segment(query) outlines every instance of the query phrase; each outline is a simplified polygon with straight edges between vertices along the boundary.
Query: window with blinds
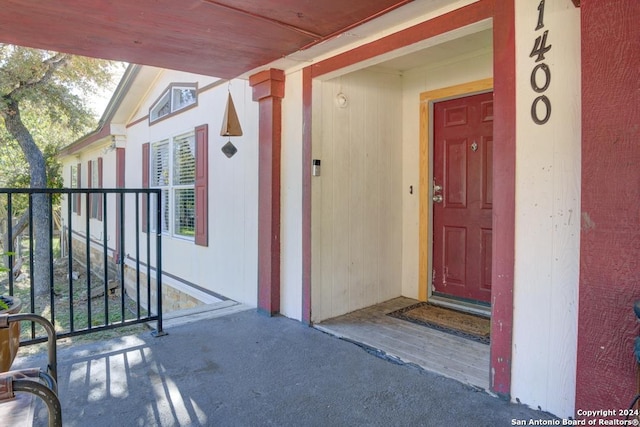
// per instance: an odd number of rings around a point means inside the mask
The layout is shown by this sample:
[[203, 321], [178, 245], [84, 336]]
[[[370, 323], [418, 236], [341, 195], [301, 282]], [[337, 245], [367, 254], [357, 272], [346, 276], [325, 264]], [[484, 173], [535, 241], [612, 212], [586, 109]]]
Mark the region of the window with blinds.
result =
[[168, 186], [169, 182], [169, 140], [164, 141], [153, 144], [151, 158], [151, 174], [150, 185], [153, 187], [163, 187]]
[[[195, 137], [194, 132], [185, 134], [151, 144], [150, 163], [150, 187], [162, 189], [161, 212], [161, 231], [179, 237], [192, 239], [195, 234], [195, 169], [196, 165], [195, 152]], [[152, 230], [156, 230], [156, 218], [151, 214], [151, 224]]]
[[195, 143], [194, 134], [178, 137], [174, 139], [174, 157], [173, 155], [174, 168], [173, 181], [174, 185], [192, 185], [195, 181]]

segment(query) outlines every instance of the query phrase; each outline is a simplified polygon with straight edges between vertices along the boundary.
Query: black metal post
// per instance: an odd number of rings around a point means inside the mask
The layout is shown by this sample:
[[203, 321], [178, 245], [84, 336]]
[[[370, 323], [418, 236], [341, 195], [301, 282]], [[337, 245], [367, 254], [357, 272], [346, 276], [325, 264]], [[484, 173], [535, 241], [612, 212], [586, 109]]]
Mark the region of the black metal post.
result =
[[67, 242], [68, 274], [69, 299], [70, 315], [70, 331], [75, 332], [74, 319], [73, 286], [73, 253], [72, 240], [73, 242], [72, 233], [72, 215], [73, 211], [72, 198], [77, 196], [73, 194], [69, 193], [67, 199], [67, 223], [68, 231]]
[[163, 330], [162, 319], [162, 253], [161, 249], [162, 241], [162, 227], [160, 226], [162, 213], [161, 204], [160, 190], [157, 190], [156, 217], [156, 275], [157, 309], [157, 328], [153, 335], [157, 337], [167, 335]]
[[55, 306], [54, 279], [53, 256], [53, 215], [52, 194], [43, 194], [43, 197], [48, 195], [48, 201], [47, 206], [49, 215], [48, 234], [49, 260], [49, 285], [48, 283], [50, 300], [51, 322], [55, 325]]
[[12, 194], [7, 194], [7, 227], [8, 243], [7, 248], [8, 262], [9, 276], [8, 274], [9, 284], [9, 295], [14, 295], [13, 288], [14, 283], [13, 272], [13, 266], [14, 262], [13, 251], [13, 213], [12, 198]]
[[[106, 192], [100, 195], [103, 200], [103, 213], [102, 217], [103, 221], [103, 268], [104, 294], [103, 298], [104, 308], [104, 325], [108, 325], [110, 323], [109, 319], [109, 290], [108, 267], [108, 254], [107, 237], [108, 233], [107, 224], [107, 201]], [[95, 195], [96, 198], [99, 195]], [[121, 319], [124, 320], [124, 317]]]
[[88, 321], [87, 328], [92, 330], [92, 317], [91, 294], [91, 263], [90, 224], [90, 204], [91, 194], [87, 191], [85, 201], [86, 211], [85, 218], [85, 245], [86, 255], [85, 259], [86, 263], [86, 275], [87, 277], [86, 282], [87, 314]]

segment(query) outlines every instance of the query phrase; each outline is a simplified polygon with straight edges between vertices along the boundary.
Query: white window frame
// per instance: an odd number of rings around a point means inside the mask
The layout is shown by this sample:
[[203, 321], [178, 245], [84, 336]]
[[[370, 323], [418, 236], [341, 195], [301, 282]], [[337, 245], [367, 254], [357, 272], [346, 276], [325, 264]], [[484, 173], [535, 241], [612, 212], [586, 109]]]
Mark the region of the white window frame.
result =
[[[159, 98], [152, 106], [149, 111], [149, 122], [150, 124], [170, 116], [189, 107], [197, 105], [198, 97], [197, 84], [184, 84], [171, 84], [162, 94]], [[181, 101], [180, 93], [185, 91], [189, 93], [189, 95], [186, 100]]]
[[[149, 153], [149, 188], [161, 189], [161, 207], [162, 233], [175, 238], [191, 241], [195, 241], [195, 131], [189, 131], [151, 143]], [[176, 183], [176, 141], [190, 139], [191, 150], [193, 154], [193, 165], [194, 177], [192, 182], [182, 183]], [[176, 193], [181, 190], [192, 190], [194, 207], [192, 215], [193, 231], [189, 234], [179, 233], [177, 229], [177, 218]], [[152, 211], [149, 220], [150, 228], [153, 232], [157, 231], [156, 216]], [[157, 154], [160, 150], [167, 151], [163, 155], [167, 157], [161, 162], [163, 170], [158, 170]], [[155, 206], [155, 201], [152, 196], [151, 206]]]

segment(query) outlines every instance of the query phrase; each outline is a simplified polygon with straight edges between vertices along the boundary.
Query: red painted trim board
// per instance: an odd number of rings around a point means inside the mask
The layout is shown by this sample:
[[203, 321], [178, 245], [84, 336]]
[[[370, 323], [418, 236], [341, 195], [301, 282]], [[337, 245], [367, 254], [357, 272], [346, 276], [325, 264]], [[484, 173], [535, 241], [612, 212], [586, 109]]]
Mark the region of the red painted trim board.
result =
[[253, 100], [259, 102], [259, 146], [258, 159], [259, 163], [258, 230], [258, 311], [271, 316], [280, 312], [280, 228], [281, 156], [281, 130], [282, 124], [281, 101], [284, 94], [284, 71], [271, 69], [256, 74], [250, 77], [250, 84], [253, 89]]
[[195, 228], [195, 235], [194, 244], [201, 246], [208, 246], [208, 150], [208, 124], [196, 126], [195, 131], [196, 139], [195, 143], [196, 147], [195, 188], [195, 205], [196, 209]]
[[[122, 197], [116, 197], [116, 225], [115, 230], [116, 242], [113, 256], [116, 263], [120, 263], [121, 249], [121, 242], [122, 238], [121, 233], [121, 223], [122, 219], [120, 214], [122, 202]], [[116, 148], [116, 188], [125, 188], [125, 167], [126, 153], [125, 148]]]
[[[95, 197], [97, 204], [97, 218], [100, 222], [103, 218], [103, 194], [96, 194]], [[98, 188], [103, 188], [103, 158], [99, 156], [97, 160], [98, 178]]]
[[311, 323], [311, 237], [311, 202], [312, 140], [312, 72], [310, 66], [303, 70], [303, 91], [302, 95], [303, 109], [303, 135], [302, 158], [302, 268], [302, 321], [307, 324]]
[[494, 137], [493, 181], [494, 183], [493, 226], [492, 291], [492, 326], [490, 359], [491, 375], [490, 382], [492, 391], [504, 396], [509, 396], [511, 383], [512, 334], [513, 328], [513, 301], [515, 246], [515, 174], [516, 136], [515, 49], [515, 15], [514, 0], [501, 1], [494, 13]]
[[474, 23], [486, 19], [491, 18], [493, 10], [493, 0], [488, 0], [480, 1], [445, 14], [369, 43], [363, 45], [310, 66], [312, 73], [312, 79], [328, 73], [389, 52]]

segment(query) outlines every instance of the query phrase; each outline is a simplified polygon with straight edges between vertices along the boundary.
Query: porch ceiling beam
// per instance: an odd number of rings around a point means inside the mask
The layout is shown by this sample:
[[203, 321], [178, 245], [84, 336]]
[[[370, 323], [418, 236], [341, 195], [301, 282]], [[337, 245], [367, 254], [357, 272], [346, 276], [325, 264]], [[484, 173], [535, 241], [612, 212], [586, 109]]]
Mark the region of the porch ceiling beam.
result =
[[334, 37], [413, 1], [407, 0], [325, 0], [321, 2], [301, 2], [297, 0], [184, 0], [179, 2], [172, 0], [115, 0], [108, 2], [93, 0], [78, 1], [72, 0], [4, 0], [0, 17], [0, 43], [13, 44], [92, 57], [96, 57], [226, 78], [233, 78]]
[[304, 29], [300, 27], [289, 24], [285, 22], [262, 15], [250, 12], [241, 8], [222, 3], [218, 1], [214, 0], [202, 0], [205, 2], [220, 7], [227, 9], [261, 20], [286, 28], [304, 35], [312, 37], [316, 39], [322, 39], [323, 37], [321, 34]]

